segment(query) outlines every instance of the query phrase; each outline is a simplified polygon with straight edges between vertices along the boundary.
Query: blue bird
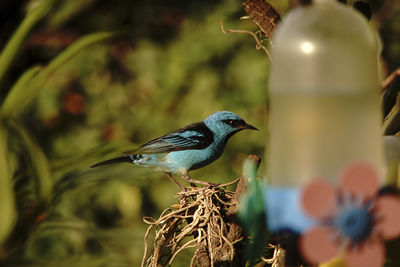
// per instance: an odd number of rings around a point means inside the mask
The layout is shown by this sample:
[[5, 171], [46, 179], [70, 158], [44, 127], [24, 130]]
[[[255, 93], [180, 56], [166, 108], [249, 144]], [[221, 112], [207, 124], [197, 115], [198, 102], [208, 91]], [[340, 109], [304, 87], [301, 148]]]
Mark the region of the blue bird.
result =
[[166, 173], [169, 178], [183, 190], [186, 189], [171, 174], [180, 174], [184, 180], [190, 183], [194, 183], [206, 185], [210, 185], [210, 183], [193, 179], [188, 175], [188, 171], [204, 167], [219, 158], [223, 152], [226, 144], [229, 138], [236, 133], [244, 129], [259, 130], [248, 124], [241, 118], [237, 115], [228, 111], [220, 111], [209, 116], [201, 122], [197, 122], [186, 126], [175, 131], [148, 142], [132, 153], [128, 153], [122, 156], [108, 160], [100, 162], [91, 166], [91, 168], [121, 162], [128, 162], [140, 166], [151, 167]]

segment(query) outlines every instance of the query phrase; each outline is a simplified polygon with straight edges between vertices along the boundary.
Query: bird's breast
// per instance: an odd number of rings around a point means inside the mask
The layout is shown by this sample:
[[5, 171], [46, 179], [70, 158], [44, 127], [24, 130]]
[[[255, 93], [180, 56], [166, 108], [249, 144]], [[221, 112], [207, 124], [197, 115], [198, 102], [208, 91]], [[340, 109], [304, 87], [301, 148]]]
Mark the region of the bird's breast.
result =
[[215, 143], [204, 149], [200, 149], [196, 150], [197, 149], [178, 151], [170, 152], [165, 158], [165, 164], [168, 165], [170, 170], [174, 172], [179, 172], [197, 169], [205, 166], [209, 164], [220, 157], [224, 149], [224, 145], [219, 145]]

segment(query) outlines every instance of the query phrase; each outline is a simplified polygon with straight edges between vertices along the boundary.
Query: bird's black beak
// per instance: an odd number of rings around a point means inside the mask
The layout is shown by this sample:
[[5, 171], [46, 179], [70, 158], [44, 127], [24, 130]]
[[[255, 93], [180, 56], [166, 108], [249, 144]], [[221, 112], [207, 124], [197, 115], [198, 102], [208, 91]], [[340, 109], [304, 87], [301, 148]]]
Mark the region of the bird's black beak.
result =
[[237, 128], [242, 129], [256, 130], [259, 131], [257, 128], [249, 124], [245, 123], [243, 124], [242, 124]]

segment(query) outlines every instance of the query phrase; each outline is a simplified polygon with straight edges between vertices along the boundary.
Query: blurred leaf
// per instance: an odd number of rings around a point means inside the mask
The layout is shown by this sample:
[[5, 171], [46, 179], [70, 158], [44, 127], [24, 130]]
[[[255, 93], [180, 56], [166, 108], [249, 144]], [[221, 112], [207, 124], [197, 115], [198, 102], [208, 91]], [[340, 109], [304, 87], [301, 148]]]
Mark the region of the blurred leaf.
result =
[[246, 250], [246, 254], [251, 266], [253, 266], [256, 260], [260, 258], [262, 255], [267, 243], [267, 231], [265, 211], [263, 201], [263, 196], [260, 183], [257, 178], [257, 172], [259, 161], [255, 161], [253, 157], [252, 159], [247, 159], [244, 164], [244, 172], [248, 188], [247, 194], [241, 199], [238, 214], [246, 232], [250, 235], [251, 239]]
[[32, 29], [39, 21], [45, 17], [53, 6], [56, 1], [54, 0], [44, 0], [39, 3], [33, 9], [29, 11], [27, 15], [6, 45], [0, 55], [0, 91], [1, 89], [1, 85], [5, 76], [10, 68], [10, 66], [16, 57], [27, 36]]
[[399, 171], [400, 155], [400, 136], [383, 136], [384, 157], [384, 161], [386, 166], [385, 178], [385, 182], [387, 185], [391, 185], [399, 187], [400, 185]]
[[388, 115], [387, 115], [383, 124], [384, 134], [385, 135], [395, 135], [400, 129], [400, 95], [397, 95], [395, 104], [392, 108]]
[[64, 24], [68, 22], [78, 14], [85, 10], [89, 9], [96, 1], [97, 0], [87, 0], [73, 1], [66, 0], [62, 1], [58, 1], [61, 2], [55, 11], [51, 16], [48, 23], [49, 23], [51, 27], [60, 27], [64, 25]]
[[29, 73], [24, 74], [27, 76], [20, 82], [23, 82], [30, 77], [32, 78], [30, 82], [28, 87], [25, 88], [25, 91], [22, 91], [22, 86], [17, 87], [19, 92], [13, 94], [12, 101], [9, 106], [19, 107], [13, 111], [14, 116], [15, 115], [23, 110], [26, 105], [35, 97], [38, 91], [52, 74], [65, 63], [71, 58], [81, 51], [96, 43], [104, 41], [114, 37], [118, 34], [114, 32], [101, 32], [97, 33], [91, 34], [82, 37], [67, 48], [63, 51], [35, 76], [33, 78], [34, 70], [30, 69]]
[[389, 113], [397, 101], [397, 96], [400, 90], [400, 68], [399, 68], [388, 76], [389, 77], [386, 77], [382, 83], [382, 90], [384, 90], [384, 92], [382, 96], [382, 105], [383, 117], [386, 118], [386, 117]]
[[25, 129], [21, 125], [16, 123], [12, 123], [12, 127], [16, 130], [20, 137], [23, 143], [24, 149], [30, 157], [32, 165], [37, 181], [38, 189], [37, 187], [38, 192], [37, 192], [40, 199], [42, 201], [48, 202], [51, 196], [53, 186], [53, 182], [50, 173], [48, 161], [45, 155], [41, 149], [36, 143]]
[[11, 173], [9, 172], [7, 156], [8, 155], [7, 144], [7, 131], [3, 124], [4, 123], [0, 123], [0, 212], [1, 216], [0, 223], [0, 245], [4, 242], [11, 230], [15, 222], [15, 207]]
[[17, 106], [19, 98], [21, 98], [23, 94], [24, 95], [26, 88], [26, 87], [30, 86], [28, 85], [39, 71], [40, 71], [41, 67], [37, 66], [35, 66], [26, 71], [18, 80], [11, 89], [9, 93], [5, 99], [2, 106], [1, 105], [0, 112], [1, 116], [5, 118], [12, 115], [13, 112], [17, 112], [18, 111]]
[[64, 172], [83, 166], [87, 168], [95, 163], [95, 161], [100, 161], [99, 158], [104, 159], [110, 157], [111, 154], [120, 155], [127, 150], [137, 148], [137, 146], [125, 141], [121, 141], [119, 142], [112, 142], [98, 145], [90, 149], [82, 151], [76, 151], [76, 153], [70, 157], [65, 157], [59, 160], [51, 162], [51, 166], [54, 171], [62, 171]]

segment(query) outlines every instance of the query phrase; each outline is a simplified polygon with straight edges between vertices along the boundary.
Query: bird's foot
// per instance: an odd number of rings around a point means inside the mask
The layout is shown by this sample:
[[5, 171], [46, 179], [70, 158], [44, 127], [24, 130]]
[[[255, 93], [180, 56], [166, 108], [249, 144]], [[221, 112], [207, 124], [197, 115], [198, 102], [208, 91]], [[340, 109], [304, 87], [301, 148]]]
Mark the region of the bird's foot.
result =
[[216, 184], [204, 181], [194, 179], [190, 178], [190, 176], [186, 173], [182, 175], [182, 179], [188, 182], [189, 182], [192, 187], [196, 187], [196, 183], [197, 184], [203, 185], [208, 188], [211, 187], [215, 187], [219, 185], [217, 184]]
[[167, 177], [171, 179], [169, 180], [172, 180], [175, 184], [179, 186], [179, 187], [183, 192], [188, 191], [188, 188], [179, 183], [173, 176], [171, 173], [167, 172], [166, 173]]

